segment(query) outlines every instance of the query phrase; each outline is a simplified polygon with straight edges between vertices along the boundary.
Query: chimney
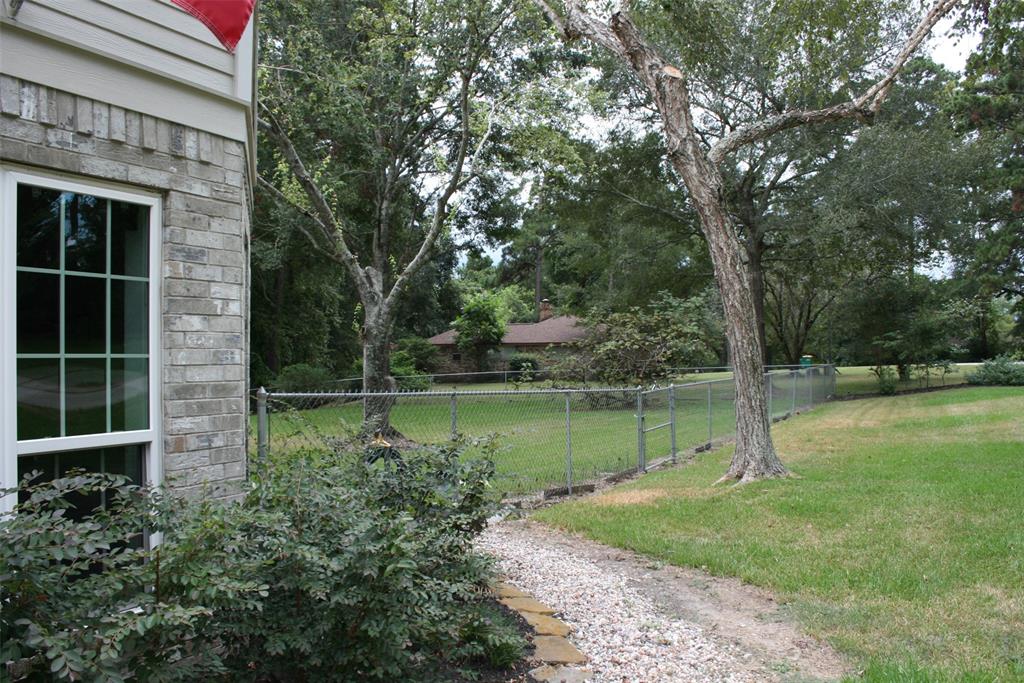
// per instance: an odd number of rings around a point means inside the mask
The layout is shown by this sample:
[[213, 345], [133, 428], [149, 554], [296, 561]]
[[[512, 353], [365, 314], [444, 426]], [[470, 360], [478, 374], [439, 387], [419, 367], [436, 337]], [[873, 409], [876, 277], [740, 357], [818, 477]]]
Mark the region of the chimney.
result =
[[539, 307], [539, 321], [545, 321], [553, 316], [553, 310], [550, 301], [546, 298], [541, 300]]

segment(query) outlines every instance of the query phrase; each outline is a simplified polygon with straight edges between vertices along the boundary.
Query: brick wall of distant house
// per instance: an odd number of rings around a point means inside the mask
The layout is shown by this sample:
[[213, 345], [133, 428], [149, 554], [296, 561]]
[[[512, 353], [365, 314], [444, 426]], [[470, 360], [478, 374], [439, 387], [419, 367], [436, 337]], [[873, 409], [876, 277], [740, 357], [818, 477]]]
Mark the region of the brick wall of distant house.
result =
[[246, 474], [247, 423], [248, 277], [249, 188], [245, 149], [241, 143], [99, 102], [0, 75], [0, 160], [160, 192], [163, 198], [162, 291], [163, 456], [166, 482], [187, 494], [227, 497], [235, 494]]
[[[470, 354], [460, 351], [455, 345], [449, 346], [438, 346], [437, 367], [437, 373], [441, 374], [452, 373], [465, 373], [476, 372], [477, 368]], [[559, 345], [519, 345], [514, 347], [501, 347], [505, 354], [527, 354], [537, 357], [542, 368], [551, 368], [565, 358], [570, 351], [567, 347]], [[486, 370], [491, 371], [502, 371], [508, 369], [508, 361], [495, 353], [490, 357]]]

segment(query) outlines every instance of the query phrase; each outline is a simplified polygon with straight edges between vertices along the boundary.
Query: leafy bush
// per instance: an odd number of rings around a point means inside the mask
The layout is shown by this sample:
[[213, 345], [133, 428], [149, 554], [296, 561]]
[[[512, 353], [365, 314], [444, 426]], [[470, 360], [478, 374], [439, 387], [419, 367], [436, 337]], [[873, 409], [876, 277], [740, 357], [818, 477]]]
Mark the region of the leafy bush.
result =
[[399, 389], [406, 391], [424, 391], [430, 389], [431, 379], [429, 375], [421, 373], [415, 365], [415, 360], [406, 351], [397, 351], [391, 354], [390, 363], [390, 372], [395, 379]]
[[509, 369], [513, 371], [528, 373], [535, 373], [540, 369], [541, 365], [540, 359], [535, 355], [523, 353], [518, 353], [511, 356], [508, 362]]
[[880, 365], [871, 369], [872, 374], [876, 376], [878, 384], [879, 393], [883, 395], [892, 395], [896, 394], [899, 378], [897, 372], [892, 367]]
[[332, 373], [325, 368], [301, 363], [284, 367], [279, 373], [275, 385], [276, 390], [286, 392], [304, 392], [328, 389], [332, 379]]
[[708, 297], [702, 295], [685, 300], [676, 298], [666, 292], [662, 292], [645, 306], [612, 313], [593, 311], [584, 322], [588, 332], [585, 337], [568, 345], [572, 352], [556, 367], [556, 374], [565, 379], [596, 378], [610, 384], [632, 384], [669, 377], [674, 367], [697, 365], [711, 353], [707, 321]]
[[395, 346], [396, 353], [402, 353], [409, 357], [416, 371], [428, 374], [436, 373], [438, 366], [438, 351], [436, 347], [424, 338], [418, 337], [407, 337], [398, 341]]
[[[439, 667], [465, 666], [468, 662], [507, 662], [523, 650], [522, 639], [502, 620], [489, 618], [483, 604], [492, 568], [470, 545], [492, 510], [489, 480], [494, 470], [490, 459], [466, 457], [465, 443], [405, 453], [399, 460], [369, 464], [358, 454], [304, 453], [253, 465], [251, 486], [242, 501], [232, 506], [206, 500], [191, 502], [128, 486], [123, 479], [89, 474], [25, 488], [29, 500], [0, 522], [0, 622], [3, 660], [17, 660], [21, 678], [75, 680], [120, 680], [347, 681], [438, 680]], [[106, 496], [107, 507], [81, 522], [71, 514], [71, 500], [83, 494]], [[164, 533], [164, 542], [153, 551], [136, 542], [144, 525]]]
[[1024, 385], [1024, 363], [1015, 361], [1009, 356], [1004, 355], [984, 362], [977, 370], [966, 377], [969, 383], [979, 385], [997, 385], [1020, 386]]
[[[125, 478], [105, 475], [75, 474], [61, 479], [32, 485], [27, 478], [21, 485], [22, 500], [13, 514], [0, 521], [0, 663], [12, 662], [2, 680], [95, 680], [192, 681], [223, 673], [224, 666], [216, 647], [203, 634], [215, 616], [211, 606], [229, 598], [238, 610], [253, 609], [265, 588], [227, 573], [207, 574], [202, 584], [181, 580], [169, 583], [162, 579], [160, 553], [148, 551], [139, 542], [140, 529], [167, 527], [172, 521], [170, 511], [157, 494], [128, 484]], [[102, 497], [107, 506], [85, 516]]]

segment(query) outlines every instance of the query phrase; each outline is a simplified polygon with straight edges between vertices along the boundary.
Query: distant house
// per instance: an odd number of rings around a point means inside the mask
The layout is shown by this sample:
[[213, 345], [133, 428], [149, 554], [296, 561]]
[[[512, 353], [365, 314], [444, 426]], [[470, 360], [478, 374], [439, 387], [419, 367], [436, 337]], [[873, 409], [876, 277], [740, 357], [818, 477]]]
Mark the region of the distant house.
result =
[[[513, 355], [521, 353], [539, 357], [542, 367], [550, 366], [566, 353], [566, 345], [583, 337], [586, 331], [578, 317], [566, 315], [555, 316], [549, 301], [543, 300], [540, 307], [540, 321], [535, 323], [509, 323], [499, 349], [488, 366], [493, 370], [503, 370], [508, 368], [508, 361]], [[456, 344], [456, 333], [453, 328], [428, 339], [430, 343], [436, 346], [439, 352], [439, 373], [471, 372], [476, 370], [472, 359], [462, 352]]]
[[[27, 472], [40, 471], [50, 479], [74, 468], [122, 474], [139, 483], [164, 483], [187, 495], [234, 496], [247, 475], [248, 239], [255, 165], [253, 100], [255, 37], [249, 20], [233, 54], [195, 17], [165, 0], [3, 0], [0, 10], [0, 316], [0, 486], [10, 487]], [[0, 502], [0, 514], [14, 503], [11, 495]]]

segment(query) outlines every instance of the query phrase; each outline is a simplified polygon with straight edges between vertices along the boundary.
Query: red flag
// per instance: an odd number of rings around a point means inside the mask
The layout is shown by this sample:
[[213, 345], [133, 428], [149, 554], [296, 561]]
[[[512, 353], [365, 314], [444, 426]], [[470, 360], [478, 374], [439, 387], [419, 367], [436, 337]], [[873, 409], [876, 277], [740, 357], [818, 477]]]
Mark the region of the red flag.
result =
[[170, 0], [176, 5], [193, 15], [205, 24], [228, 50], [233, 53], [237, 44], [245, 30], [252, 14], [256, 0]]

